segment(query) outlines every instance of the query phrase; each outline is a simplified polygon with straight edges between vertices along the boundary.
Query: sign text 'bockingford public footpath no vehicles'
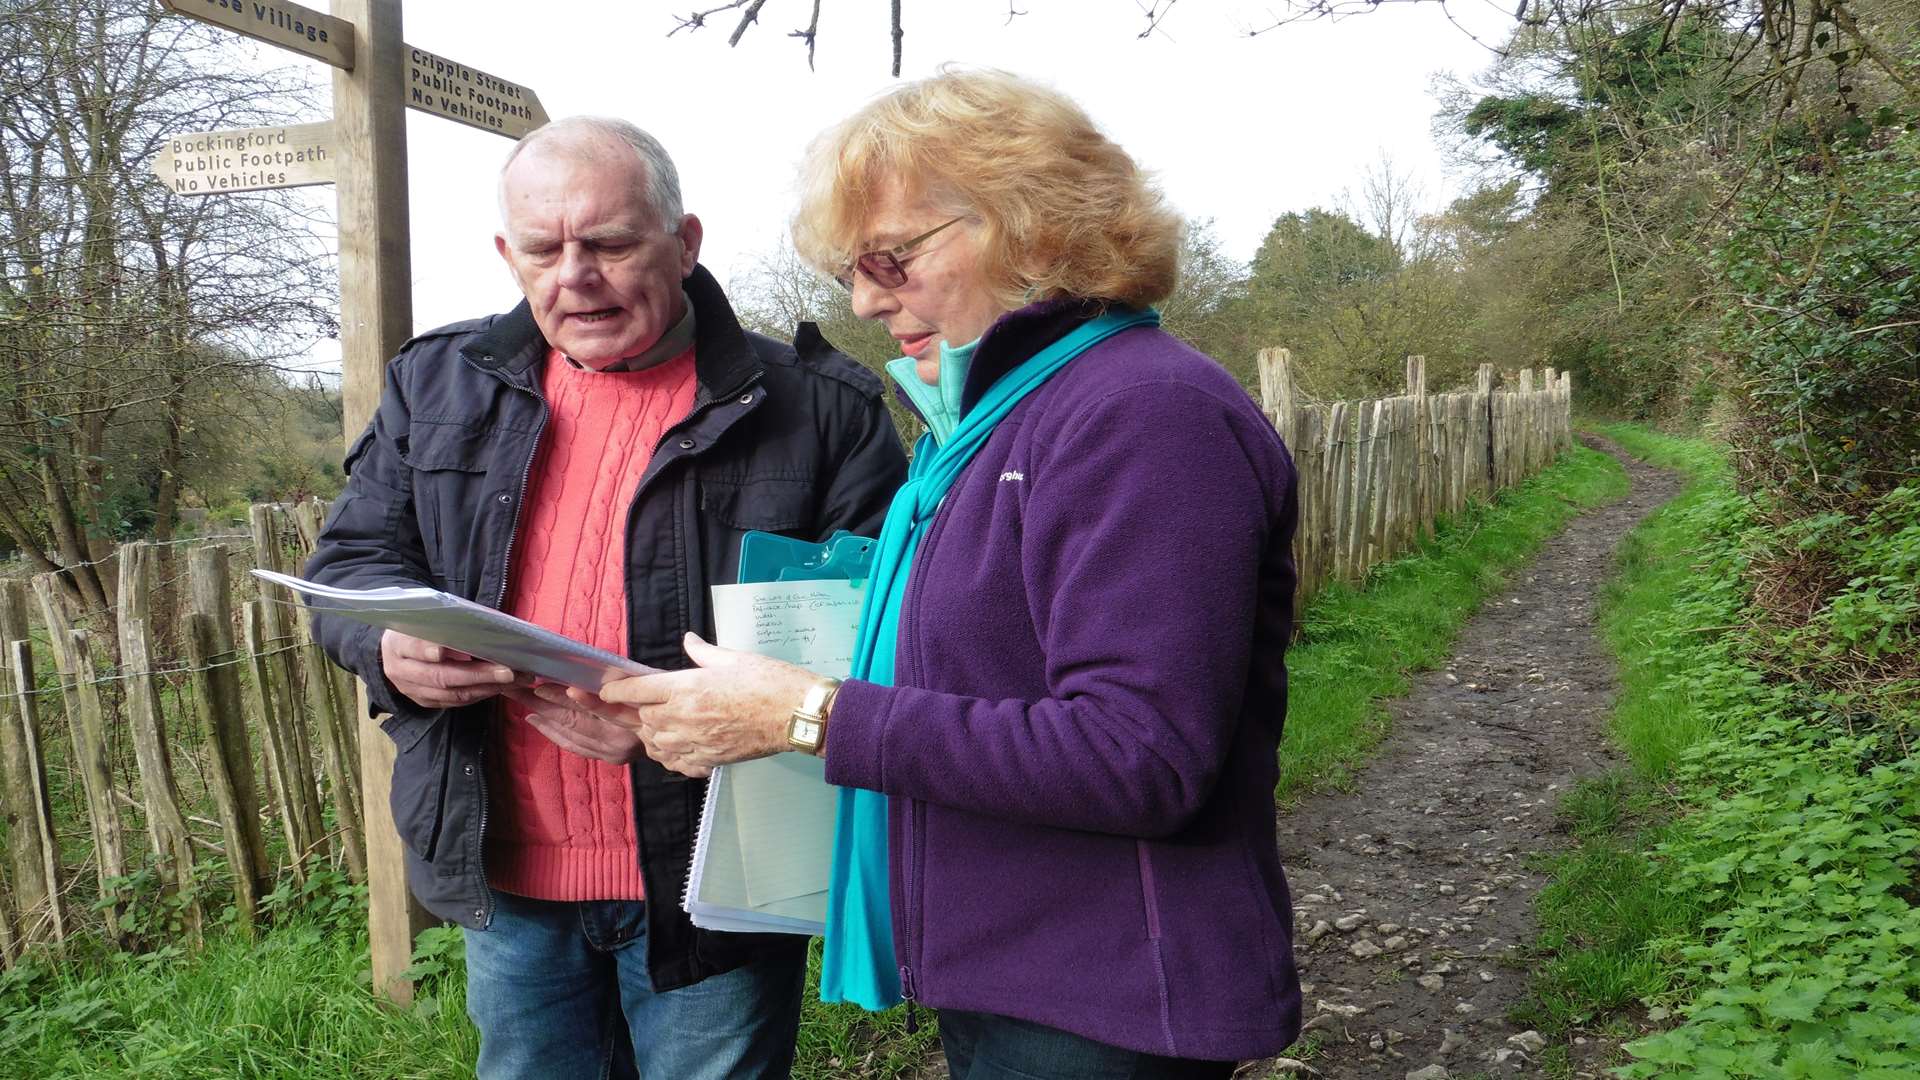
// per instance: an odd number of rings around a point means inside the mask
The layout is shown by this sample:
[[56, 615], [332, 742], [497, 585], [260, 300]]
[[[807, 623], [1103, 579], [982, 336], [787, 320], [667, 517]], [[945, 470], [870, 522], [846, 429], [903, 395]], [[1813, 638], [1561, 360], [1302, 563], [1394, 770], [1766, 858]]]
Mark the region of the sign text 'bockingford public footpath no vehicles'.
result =
[[337, 156], [332, 123], [322, 123], [187, 134], [168, 137], [154, 164], [155, 175], [172, 193], [183, 195], [204, 195], [333, 183]]

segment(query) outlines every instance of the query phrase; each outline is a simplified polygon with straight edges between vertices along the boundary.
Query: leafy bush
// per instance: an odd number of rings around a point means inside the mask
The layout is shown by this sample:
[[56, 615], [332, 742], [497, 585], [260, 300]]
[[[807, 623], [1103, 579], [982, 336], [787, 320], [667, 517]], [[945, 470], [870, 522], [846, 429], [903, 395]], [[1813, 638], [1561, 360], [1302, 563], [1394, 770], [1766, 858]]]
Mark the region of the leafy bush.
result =
[[1723, 344], [1752, 413], [1749, 425], [1735, 434], [1745, 450], [1749, 484], [1778, 492], [1798, 504], [1824, 507], [1883, 492], [1920, 472], [1920, 133], [1908, 132], [1868, 148], [1806, 156], [1785, 170], [1777, 190], [1748, 189], [1739, 223], [1715, 254], [1737, 298], [1725, 317]]

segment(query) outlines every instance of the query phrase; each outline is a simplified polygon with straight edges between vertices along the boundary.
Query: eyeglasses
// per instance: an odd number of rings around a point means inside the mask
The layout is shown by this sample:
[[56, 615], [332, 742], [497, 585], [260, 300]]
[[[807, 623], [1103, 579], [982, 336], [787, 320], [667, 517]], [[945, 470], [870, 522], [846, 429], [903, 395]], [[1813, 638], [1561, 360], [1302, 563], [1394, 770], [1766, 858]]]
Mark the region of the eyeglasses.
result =
[[874, 284], [886, 289], [900, 288], [907, 280], [906, 270], [899, 257], [938, 233], [965, 219], [963, 214], [891, 248], [867, 252], [858, 256], [845, 273], [836, 277], [836, 281], [844, 289], [852, 291], [853, 273], [857, 271], [867, 276]]

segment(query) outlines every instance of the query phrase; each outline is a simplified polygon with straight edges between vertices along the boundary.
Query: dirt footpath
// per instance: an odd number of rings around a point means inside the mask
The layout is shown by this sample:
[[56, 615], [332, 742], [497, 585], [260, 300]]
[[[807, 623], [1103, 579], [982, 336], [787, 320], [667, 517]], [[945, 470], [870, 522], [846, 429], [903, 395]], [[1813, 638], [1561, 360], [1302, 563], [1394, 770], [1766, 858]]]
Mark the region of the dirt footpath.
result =
[[[1644, 517], [1678, 492], [1681, 480], [1588, 439], [1623, 460], [1634, 484], [1627, 498], [1579, 517], [1514, 576], [1514, 588], [1490, 601], [1466, 626], [1445, 669], [1416, 677], [1410, 696], [1390, 704], [1392, 731], [1350, 794], [1311, 797], [1280, 818], [1278, 843], [1294, 894], [1307, 1023], [1320, 1045], [1305, 1064], [1323, 1077], [1410, 1080], [1541, 1074], [1534, 1063], [1545, 1042], [1505, 1016], [1526, 990], [1521, 948], [1536, 932], [1531, 903], [1547, 879], [1527, 866], [1528, 856], [1566, 843], [1554, 827], [1556, 802], [1579, 779], [1620, 763], [1602, 734], [1615, 689], [1614, 664], [1595, 627], [1599, 591], [1611, 574], [1616, 544]], [[1603, 1046], [1589, 1038], [1572, 1046], [1576, 1076], [1598, 1076]], [[1273, 1064], [1249, 1066], [1242, 1075], [1285, 1074]]]

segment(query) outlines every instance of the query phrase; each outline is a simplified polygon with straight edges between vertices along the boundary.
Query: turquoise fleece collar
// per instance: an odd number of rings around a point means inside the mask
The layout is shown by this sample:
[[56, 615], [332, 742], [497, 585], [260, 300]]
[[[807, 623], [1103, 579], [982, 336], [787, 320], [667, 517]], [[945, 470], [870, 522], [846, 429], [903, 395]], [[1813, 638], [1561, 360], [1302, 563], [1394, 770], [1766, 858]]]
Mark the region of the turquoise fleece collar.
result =
[[886, 369], [921, 415], [936, 443], [945, 444], [960, 421], [961, 401], [968, 370], [979, 342], [977, 338], [967, 344], [951, 348], [943, 341], [938, 343], [940, 363], [937, 385], [929, 385], [920, 379], [915, 369], [917, 362], [913, 357], [904, 357], [888, 362]]

